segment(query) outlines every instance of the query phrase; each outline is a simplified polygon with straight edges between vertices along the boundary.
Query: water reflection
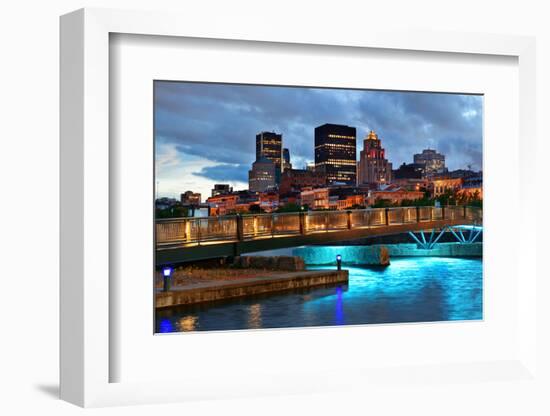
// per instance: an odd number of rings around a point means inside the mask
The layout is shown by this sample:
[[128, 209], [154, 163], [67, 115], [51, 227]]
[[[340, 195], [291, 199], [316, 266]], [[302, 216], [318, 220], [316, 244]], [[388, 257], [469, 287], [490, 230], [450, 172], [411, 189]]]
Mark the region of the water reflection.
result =
[[262, 328], [262, 321], [261, 308], [262, 310], [261, 304], [257, 303], [250, 306], [249, 309], [248, 328], [254, 329], [255, 328]]
[[182, 317], [179, 321], [179, 327], [180, 331], [192, 331], [196, 329], [196, 325], [198, 320], [198, 316], [184, 316], [186, 317]]
[[341, 325], [345, 323], [344, 320], [343, 300], [342, 291], [342, 287], [338, 286], [336, 289], [335, 315], [335, 324], [337, 325]]
[[[428, 258], [397, 258], [386, 268], [348, 267], [350, 275], [349, 285], [315, 288], [207, 304], [157, 311], [157, 332], [248, 329], [379, 323], [417, 322], [482, 319], [482, 259], [448, 258]], [[332, 268], [311, 266], [310, 268]]]

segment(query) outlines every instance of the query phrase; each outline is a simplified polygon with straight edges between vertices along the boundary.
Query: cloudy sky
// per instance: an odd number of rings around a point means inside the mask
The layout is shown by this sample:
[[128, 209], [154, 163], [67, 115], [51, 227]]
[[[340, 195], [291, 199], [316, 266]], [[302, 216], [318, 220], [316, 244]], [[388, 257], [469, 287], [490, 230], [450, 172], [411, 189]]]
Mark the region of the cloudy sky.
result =
[[208, 196], [214, 183], [230, 183], [237, 188], [247, 189], [247, 175], [255, 156], [255, 135], [262, 131], [273, 131], [283, 134], [283, 146], [290, 148], [292, 167], [301, 168], [313, 160], [314, 127], [326, 123], [342, 124], [357, 127], [357, 156], [363, 147], [363, 139], [371, 128], [379, 135], [388, 158], [396, 169], [402, 162], [411, 163], [414, 154], [430, 147], [446, 155], [446, 165], [451, 169], [465, 168], [469, 165], [476, 170], [482, 169], [482, 124], [483, 100], [482, 96], [449, 94], [286, 87], [279, 87], [156, 81], [155, 86], [155, 124], [156, 176], [159, 196], [178, 197], [180, 193], [190, 190], [202, 193], [203, 199]]

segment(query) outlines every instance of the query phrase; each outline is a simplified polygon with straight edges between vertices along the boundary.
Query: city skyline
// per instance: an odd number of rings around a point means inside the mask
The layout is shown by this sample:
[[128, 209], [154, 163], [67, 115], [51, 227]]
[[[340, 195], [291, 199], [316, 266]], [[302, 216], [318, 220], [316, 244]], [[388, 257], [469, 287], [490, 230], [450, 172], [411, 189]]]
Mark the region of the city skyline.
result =
[[345, 124], [357, 128], [357, 155], [364, 137], [373, 129], [384, 143], [388, 159], [395, 169], [403, 163], [413, 163], [413, 155], [428, 147], [446, 155], [448, 169], [464, 169], [469, 165], [475, 170], [482, 170], [482, 96], [474, 95], [285, 87], [173, 82], [156, 81], [155, 86], [155, 124], [156, 180], [159, 185], [158, 196], [177, 197], [187, 189], [207, 195], [215, 183], [229, 183], [236, 189], [248, 189], [247, 175], [251, 165], [256, 159], [256, 135], [263, 131], [273, 131], [283, 136], [283, 147], [290, 149], [293, 168], [303, 168], [305, 164], [314, 160], [314, 128], [325, 123]]

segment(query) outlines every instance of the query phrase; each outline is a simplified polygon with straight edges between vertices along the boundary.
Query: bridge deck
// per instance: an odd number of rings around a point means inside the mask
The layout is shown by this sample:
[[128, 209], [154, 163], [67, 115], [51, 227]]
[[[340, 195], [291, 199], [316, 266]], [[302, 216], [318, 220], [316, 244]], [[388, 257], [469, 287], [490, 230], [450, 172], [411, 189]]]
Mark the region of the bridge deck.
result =
[[237, 255], [244, 253], [314, 244], [333, 242], [376, 236], [398, 234], [406, 232], [442, 228], [446, 226], [465, 225], [479, 225], [482, 221], [482, 209], [470, 207], [405, 207], [401, 208], [372, 209], [348, 211], [330, 211], [284, 214], [267, 214], [244, 216], [193, 218], [183, 218], [171, 220], [158, 220], [156, 226], [156, 266], [187, 262], [197, 260]]

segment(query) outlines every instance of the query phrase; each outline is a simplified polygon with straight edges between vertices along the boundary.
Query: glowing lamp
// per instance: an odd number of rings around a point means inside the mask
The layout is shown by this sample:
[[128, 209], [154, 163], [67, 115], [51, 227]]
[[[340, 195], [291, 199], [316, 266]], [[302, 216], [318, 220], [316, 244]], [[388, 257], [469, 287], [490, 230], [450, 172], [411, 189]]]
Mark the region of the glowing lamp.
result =
[[163, 275], [163, 291], [169, 291], [171, 287], [171, 276], [173, 271], [173, 267], [165, 266], [167, 267], [163, 267], [162, 271]]
[[337, 270], [340, 271], [341, 269], [342, 258], [341, 254], [337, 254], [336, 257], [337, 266]]

